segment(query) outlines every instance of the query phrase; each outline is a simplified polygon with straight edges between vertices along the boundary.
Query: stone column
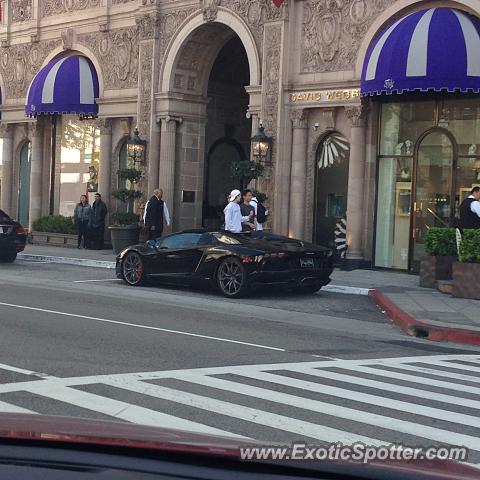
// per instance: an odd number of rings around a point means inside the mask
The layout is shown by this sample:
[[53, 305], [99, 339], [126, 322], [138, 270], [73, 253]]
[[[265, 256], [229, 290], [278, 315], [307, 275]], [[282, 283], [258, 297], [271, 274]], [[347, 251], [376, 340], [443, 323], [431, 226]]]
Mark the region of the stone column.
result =
[[44, 161], [43, 157], [44, 135], [44, 126], [43, 119], [39, 118], [34, 123], [30, 125], [31, 151], [31, 164], [30, 187], [29, 227], [30, 231], [32, 228], [32, 223], [41, 216], [42, 208], [42, 183], [43, 165]]
[[347, 259], [351, 260], [355, 263], [359, 263], [363, 259], [362, 244], [362, 224], [364, 216], [364, 194], [365, 155], [366, 149], [365, 120], [365, 107], [362, 105], [345, 107], [347, 117], [350, 119], [351, 126], [350, 145], [350, 153], [348, 183], [347, 206]]
[[107, 203], [109, 202], [110, 198], [111, 175], [112, 159], [112, 121], [108, 118], [101, 118], [96, 121], [96, 125], [100, 132], [100, 156], [98, 188], [98, 192], [102, 195], [102, 199]]
[[148, 164], [148, 193], [147, 197], [151, 196], [154, 189], [158, 187], [159, 175], [159, 158], [160, 136], [160, 119], [157, 121], [153, 121], [151, 127], [151, 137], [150, 144], [148, 149], [149, 153]]
[[175, 222], [174, 211], [174, 199], [176, 156], [176, 145], [177, 123], [182, 123], [182, 119], [177, 117], [167, 116], [161, 119], [161, 130], [160, 155], [158, 185], [164, 192], [164, 199], [167, 203], [173, 222]]
[[[293, 129], [292, 142], [292, 158], [290, 182], [289, 228], [289, 236], [300, 239], [304, 238], [305, 226], [305, 201], [307, 164], [308, 132], [308, 126], [307, 111], [302, 109], [297, 110], [293, 110], [290, 115]], [[282, 211], [278, 213], [282, 216]]]
[[12, 210], [13, 178], [13, 126], [9, 124], [0, 124], [0, 136], [3, 140], [3, 159], [1, 183], [1, 194], [0, 203], [1, 209], [13, 217], [17, 217]]

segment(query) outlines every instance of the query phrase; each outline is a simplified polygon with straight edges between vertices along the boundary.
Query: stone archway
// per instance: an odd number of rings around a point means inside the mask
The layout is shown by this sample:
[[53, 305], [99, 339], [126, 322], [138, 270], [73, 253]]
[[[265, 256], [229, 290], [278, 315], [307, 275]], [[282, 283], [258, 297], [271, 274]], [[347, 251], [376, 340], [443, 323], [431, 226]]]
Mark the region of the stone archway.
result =
[[[159, 80], [162, 92], [157, 95], [157, 115], [161, 118], [159, 185], [164, 191], [165, 197], [174, 212], [174, 229], [191, 228], [209, 224], [206, 220], [206, 212], [217, 210], [220, 205], [210, 205], [207, 191], [209, 173], [208, 160], [212, 145], [223, 138], [239, 143], [248, 157], [250, 149], [251, 119], [247, 119], [247, 111], [260, 100], [251, 94], [252, 86], [257, 87], [260, 79], [260, 60], [252, 37], [245, 24], [231, 12], [220, 9], [214, 22], [205, 23], [203, 16], [196, 16], [187, 22], [168, 47]], [[225, 183], [226, 190], [231, 187], [229, 162], [222, 163], [215, 159], [216, 169], [221, 165], [225, 172], [211, 177]]]

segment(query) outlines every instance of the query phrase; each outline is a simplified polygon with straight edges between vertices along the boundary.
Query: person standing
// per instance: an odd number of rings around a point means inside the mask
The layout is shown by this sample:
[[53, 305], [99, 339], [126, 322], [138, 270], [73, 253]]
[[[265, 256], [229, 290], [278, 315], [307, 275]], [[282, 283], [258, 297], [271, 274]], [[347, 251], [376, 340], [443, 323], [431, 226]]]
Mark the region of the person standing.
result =
[[170, 227], [171, 220], [169, 211], [165, 201], [163, 199], [163, 190], [158, 188], [154, 190], [153, 195], [148, 201], [145, 207], [144, 216], [144, 222], [149, 234], [149, 239], [155, 239], [161, 237], [165, 224]]
[[104, 246], [105, 218], [108, 212], [106, 205], [103, 201], [100, 193], [95, 193], [95, 200], [92, 206], [91, 225], [93, 232], [93, 248], [103, 250]]
[[229, 198], [229, 204], [224, 208], [225, 220], [225, 230], [234, 233], [242, 233], [242, 222], [248, 222], [252, 218], [253, 214], [252, 212], [249, 216], [242, 216], [239, 203], [241, 199], [241, 192], [236, 189], [231, 191]]
[[86, 195], [81, 195], [80, 202], [76, 205], [73, 218], [74, 222], [77, 226], [78, 231], [77, 248], [82, 248], [82, 239], [83, 241], [83, 247], [87, 249], [87, 244], [88, 228], [91, 221], [91, 217], [92, 211]]
[[257, 231], [263, 231], [263, 224], [267, 221], [268, 212], [262, 203], [258, 201], [257, 194], [257, 190], [251, 189], [253, 197], [250, 203], [254, 207], [255, 213], [256, 223], [255, 223]]
[[465, 199], [463, 201], [460, 206], [460, 228], [465, 229], [480, 228], [480, 187], [476, 186], [471, 191], [470, 195]]
[[243, 200], [240, 204], [240, 209], [242, 217], [248, 217], [250, 220], [242, 222], [242, 231], [247, 232], [256, 230], [255, 211], [254, 206], [250, 203], [253, 197], [251, 190], [247, 189], [242, 192], [242, 200]]

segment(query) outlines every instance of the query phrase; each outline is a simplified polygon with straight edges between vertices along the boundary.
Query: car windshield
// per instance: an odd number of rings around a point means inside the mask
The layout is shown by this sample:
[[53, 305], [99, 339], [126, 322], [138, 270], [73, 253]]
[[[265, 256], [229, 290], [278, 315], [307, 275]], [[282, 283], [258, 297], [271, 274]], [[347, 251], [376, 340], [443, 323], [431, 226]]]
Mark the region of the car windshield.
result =
[[2, 210], [0, 210], [0, 221], [6, 221], [10, 220], [10, 217]]

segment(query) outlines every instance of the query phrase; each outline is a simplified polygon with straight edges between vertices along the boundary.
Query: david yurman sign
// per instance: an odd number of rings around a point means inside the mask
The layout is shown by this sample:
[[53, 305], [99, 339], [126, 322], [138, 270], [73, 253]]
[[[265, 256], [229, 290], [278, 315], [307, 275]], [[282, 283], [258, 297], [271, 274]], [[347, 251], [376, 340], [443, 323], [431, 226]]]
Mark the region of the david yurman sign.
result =
[[297, 92], [289, 94], [291, 103], [305, 103], [342, 101], [359, 100], [360, 96], [360, 89], [340, 89], [338, 90], [312, 91], [310, 92]]

